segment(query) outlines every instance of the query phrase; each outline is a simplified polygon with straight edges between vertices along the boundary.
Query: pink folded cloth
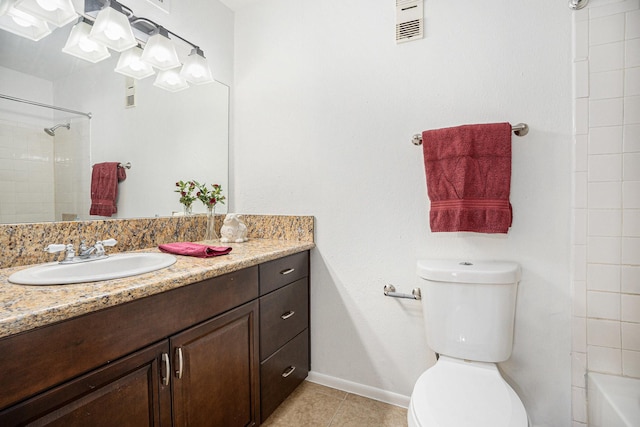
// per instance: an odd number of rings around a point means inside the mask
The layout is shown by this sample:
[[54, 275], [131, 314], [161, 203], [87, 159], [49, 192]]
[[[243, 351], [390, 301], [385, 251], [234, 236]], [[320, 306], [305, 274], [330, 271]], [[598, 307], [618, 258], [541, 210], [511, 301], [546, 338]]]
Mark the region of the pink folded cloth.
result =
[[468, 125], [422, 132], [424, 161], [428, 194], [431, 201], [430, 224], [432, 232], [450, 232], [463, 231], [485, 233], [506, 233], [512, 222], [512, 209], [509, 201], [511, 172], [511, 125], [507, 123]]
[[217, 246], [211, 246], [187, 242], [174, 242], [176, 243], [162, 244], [158, 246], [161, 251], [174, 254], [204, 258], [219, 256], [228, 254], [232, 249], [231, 247]]

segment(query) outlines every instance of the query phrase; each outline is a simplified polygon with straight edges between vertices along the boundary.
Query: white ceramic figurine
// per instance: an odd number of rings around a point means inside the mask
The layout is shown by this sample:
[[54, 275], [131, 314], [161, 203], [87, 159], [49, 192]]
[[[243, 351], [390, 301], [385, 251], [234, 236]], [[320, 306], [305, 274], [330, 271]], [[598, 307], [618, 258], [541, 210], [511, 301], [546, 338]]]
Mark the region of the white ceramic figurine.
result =
[[247, 228], [242, 219], [242, 215], [230, 213], [226, 215], [220, 232], [221, 236], [220, 241], [224, 243], [230, 242], [241, 243], [247, 241]]

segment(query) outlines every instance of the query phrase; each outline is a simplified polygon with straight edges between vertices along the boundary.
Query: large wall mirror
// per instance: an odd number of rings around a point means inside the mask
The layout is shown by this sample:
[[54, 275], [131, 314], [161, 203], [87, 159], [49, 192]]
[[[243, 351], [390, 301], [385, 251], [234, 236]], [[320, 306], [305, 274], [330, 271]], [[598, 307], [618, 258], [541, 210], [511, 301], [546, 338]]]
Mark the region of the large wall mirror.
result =
[[[73, 25], [66, 25], [46, 38], [36, 42], [0, 30], [0, 94], [93, 114], [91, 119], [83, 115], [54, 110], [0, 98], [0, 223], [101, 219], [105, 217], [89, 216], [91, 169], [93, 164], [104, 162], [118, 162], [132, 165], [126, 171], [127, 179], [119, 184], [118, 211], [112, 218], [126, 218], [168, 216], [182, 210], [175, 184], [179, 180], [191, 180], [222, 185], [224, 194], [228, 196], [228, 156], [229, 88], [218, 82], [195, 86], [179, 92], [169, 92], [153, 86], [154, 76], [136, 82], [133, 88], [123, 75], [113, 72], [119, 56], [115, 53], [108, 59], [93, 65], [60, 52]], [[204, 206], [196, 200], [193, 213], [206, 212]], [[44, 129], [61, 124], [51, 136]], [[218, 205], [216, 213], [226, 213], [226, 205]], [[127, 97], [132, 96], [134, 106], [127, 106]]]

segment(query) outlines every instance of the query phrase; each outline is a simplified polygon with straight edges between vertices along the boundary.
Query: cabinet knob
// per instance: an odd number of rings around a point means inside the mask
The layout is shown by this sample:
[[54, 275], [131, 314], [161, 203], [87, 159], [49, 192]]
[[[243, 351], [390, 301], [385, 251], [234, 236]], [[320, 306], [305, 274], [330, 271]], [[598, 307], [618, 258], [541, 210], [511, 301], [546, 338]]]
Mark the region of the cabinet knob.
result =
[[296, 369], [295, 366], [290, 366], [282, 373], [282, 377], [285, 378], [286, 378], [292, 374], [295, 370]]

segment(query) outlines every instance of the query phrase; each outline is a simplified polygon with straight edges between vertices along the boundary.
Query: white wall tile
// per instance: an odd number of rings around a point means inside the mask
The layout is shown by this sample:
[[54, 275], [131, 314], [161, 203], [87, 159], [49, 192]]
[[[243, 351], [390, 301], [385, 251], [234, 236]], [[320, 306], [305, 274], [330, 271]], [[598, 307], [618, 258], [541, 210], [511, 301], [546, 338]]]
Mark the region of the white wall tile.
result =
[[573, 208], [587, 208], [588, 193], [587, 174], [586, 172], [576, 172], [574, 175], [574, 179]]
[[588, 135], [576, 135], [574, 138], [574, 166], [573, 171], [587, 171], [588, 147]]
[[[589, 145], [588, 150], [589, 155], [604, 154], [613, 154], [622, 152], [623, 142], [623, 126], [613, 126], [611, 127], [603, 127], [593, 128], [589, 129], [588, 142]], [[629, 138], [633, 138], [633, 134], [629, 134]], [[639, 150], [640, 152], [640, 143], [638, 143]], [[640, 128], [637, 132], [640, 134]]]
[[622, 350], [629, 350], [640, 351], [640, 323], [636, 323], [622, 322], [621, 325]]
[[622, 186], [617, 182], [590, 182], [588, 185], [588, 207], [591, 209], [619, 209], [622, 205], [622, 194], [625, 182]]
[[625, 52], [625, 42], [616, 42], [604, 45], [590, 46], [589, 51], [589, 67], [591, 72], [596, 72], [616, 70], [624, 68]]
[[[623, 208], [628, 209], [640, 209], [640, 181], [626, 181], [622, 183], [622, 192]], [[595, 183], [592, 185], [604, 185], [599, 183]]]
[[589, 130], [589, 103], [587, 98], [580, 98], [574, 100], [574, 114], [573, 118], [574, 132], [577, 135], [588, 134]]
[[621, 374], [622, 370], [621, 349], [610, 348], [608, 347], [588, 346], [587, 355], [588, 369], [591, 371], [615, 374]]
[[[640, 66], [640, 38], [625, 40], [625, 50], [624, 55], [625, 67], [629, 68], [634, 67]], [[612, 51], [612, 57], [616, 54]]]
[[585, 281], [587, 272], [586, 251], [586, 245], [574, 245], [573, 256], [573, 280], [580, 281]]
[[619, 264], [621, 259], [621, 239], [618, 237], [589, 237], [587, 240], [587, 262], [590, 263]]
[[626, 96], [640, 95], [640, 67], [636, 67], [632, 68], [628, 68], [624, 70], [624, 89], [623, 94]]
[[623, 146], [624, 152], [640, 152], [640, 125], [625, 125], [623, 128]]
[[598, 4], [593, 4], [589, 7], [590, 17], [592, 19], [596, 19], [607, 16], [632, 11], [639, 8], [640, 0], [621, 0], [623, 1], [613, 0], [615, 1], [610, 1], [606, 4], [602, 6], [601, 2]]
[[587, 289], [597, 291], [616, 292], [620, 292], [621, 272], [621, 268], [619, 265], [601, 264], [588, 264], [587, 271]]
[[627, 322], [631, 322], [640, 323], [640, 295], [622, 294], [621, 297], [621, 320]]
[[625, 153], [623, 157], [623, 179], [626, 181], [640, 181], [640, 153]]
[[640, 378], [640, 352], [627, 350], [622, 350], [623, 375], [636, 378]]
[[601, 99], [622, 97], [624, 94], [624, 84], [625, 80], [623, 70], [619, 70], [591, 73], [588, 79], [589, 87], [587, 95], [592, 99]]
[[604, 154], [600, 155], [589, 155], [588, 160], [588, 178], [589, 182], [616, 181], [620, 181], [622, 177], [622, 156], [619, 154]]
[[577, 281], [573, 280], [572, 314], [575, 316], [582, 317], [586, 317], [587, 313], [586, 306], [586, 281]]
[[621, 346], [621, 330], [619, 321], [596, 319], [587, 319], [587, 344], [605, 347], [620, 348]]
[[640, 10], [637, 10], [626, 13], [626, 17], [625, 34], [625, 38], [628, 39], [636, 38], [640, 37]]
[[578, 61], [573, 63], [574, 71], [573, 69], [574, 77], [574, 98], [583, 98], [589, 96], [589, 76], [588, 61], [584, 60], [582, 61]]
[[[640, 96], [630, 96], [624, 98], [624, 124], [640, 124]], [[638, 47], [640, 48], [640, 44]]]
[[623, 293], [636, 294], [640, 294], [640, 267], [636, 266], [622, 266], [621, 277], [621, 290]]
[[584, 388], [576, 387], [572, 387], [572, 419], [579, 422], [586, 423], [587, 421], [586, 392]]
[[622, 225], [623, 223], [622, 235], [630, 237], [640, 237], [640, 209], [625, 209], [622, 216], [623, 218]]
[[572, 352], [572, 385], [578, 387], [584, 388], [586, 385], [586, 381], [585, 377], [587, 364], [587, 357], [586, 353], [580, 352]]
[[574, 245], [582, 245], [586, 244], [587, 228], [587, 209], [574, 209]]
[[589, 29], [589, 22], [585, 20], [583, 21], [575, 21], [574, 24], [573, 56], [575, 61], [586, 59], [588, 57], [589, 47], [589, 39], [588, 35]]
[[589, 25], [589, 41], [590, 45], [597, 45], [625, 40], [625, 15], [622, 13], [617, 14], [595, 19], [591, 19]]
[[589, 127], [612, 126], [621, 125], [623, 124], [624, 114], [623, 105], [623, 98], [616, 98], [612, 99], [596, 100], [589, 102]]
[[583, 352], [587, 352], [586, 337], [586, 319], [581, 317], [572, 317], [572, 351]]
[[[591, 319], [597, 319], [620, 320], [620, 294], [612, 292], [587, 291], [587, 316], [589, 319], [587, 325], [588, 338], [587, 343], [591, 345], [589, 333], [591, 323]], [[604, 344], [592, 343], [598, 345], [613, 346], [615, 345]], [[612, 322], [617, 325], [619, 322]], [[620, 345], [618, 341], [618, 347]]]
[[607, 236], [612, 237], [621, 235], [622, 225], [622, 211], [617, 209], [615, 210], [597, 210], [593, 209], [589, 211], [588, 218], [588, 236]]
[[621, 260], [623, 264], [628, 265], [640, 265], [640, 238], [634, 237], [622, 237], [622, 255]]

